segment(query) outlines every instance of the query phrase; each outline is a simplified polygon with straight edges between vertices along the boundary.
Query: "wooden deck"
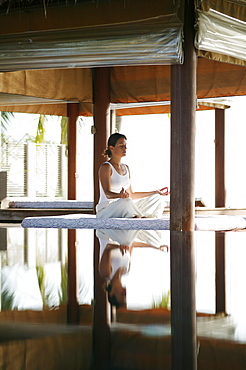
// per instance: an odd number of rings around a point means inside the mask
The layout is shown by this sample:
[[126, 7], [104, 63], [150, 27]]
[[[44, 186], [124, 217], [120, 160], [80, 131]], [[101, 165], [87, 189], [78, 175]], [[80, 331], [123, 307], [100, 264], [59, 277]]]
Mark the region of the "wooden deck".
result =
[[[75, 208], [67, 209], [44, 209], [10, 208], [0, 209], [0, 223], [17, 223], [21, 222], [26, 217], [34, 217], [55, 216], [71, 214], [94, 214], [94, 210], [92, 208], [88, 209], [79, 209]], [[205, 216], [214, 215], [225, 215], [246, 216], [246, 208], [239, 209], [233, 208], [214, 208], [198, 207], [194, 210], [196, 215], [207, 215]], [[169, 214], [170, 210], [165, 208], [164, 214]]]
[[71, 214], [94, 214], [94, 210], [92, 209], [79, 209], [75, 208], [69, 209], [37, 209], [11, 208], [8, 208], [4, 209], [0, 209], [0, 222], [9, 223], [18, 223], [22, 222], [23, 219], [27, 217], [34, 217], [55, 216]]
[[212, 215], [225, 215], [244, 216], [242, 215], [246, 216], [246, 209], [244, 208], [227, 208], [223, 207], [219, 208], [211, 208], [201, 207], [197, 207], [195, 210], [195, 214], [198, 215], [207, 215], [205, 216]]

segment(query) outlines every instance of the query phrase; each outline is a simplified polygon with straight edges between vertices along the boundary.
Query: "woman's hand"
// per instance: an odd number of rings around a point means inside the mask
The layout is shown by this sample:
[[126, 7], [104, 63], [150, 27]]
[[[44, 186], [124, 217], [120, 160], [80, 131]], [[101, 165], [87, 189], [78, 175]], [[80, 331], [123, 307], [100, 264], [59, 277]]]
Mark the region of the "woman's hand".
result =
[[129, 251], [129, 246], [125, 245], [120, 245], [119, 248], [122, 254], [122, 256], [127, 252], [125, 251]]
[[121, 245], [113, 243], [108, 243], [106, 246], [105, 251], [109, 253], [111, 253], [109, 252], [115, 249], [119, 249], [120, 250], [122, 255], [123, 255], [127, 252], [125, 251], [129, 251], [129, 246], [125, 245]]
[[168, 191], [168, 187], [163, 187], [165, 188], [159, 189], [158, 188], [157, 193], [161, 195], [168, 195], [171, 193]]
[[129, 197], [129, 193], [127, 191], [126, 192], [124, 188], [122, 188], [119, 194], [121, 195], [118, 197], [123, 198], [128, 198]]

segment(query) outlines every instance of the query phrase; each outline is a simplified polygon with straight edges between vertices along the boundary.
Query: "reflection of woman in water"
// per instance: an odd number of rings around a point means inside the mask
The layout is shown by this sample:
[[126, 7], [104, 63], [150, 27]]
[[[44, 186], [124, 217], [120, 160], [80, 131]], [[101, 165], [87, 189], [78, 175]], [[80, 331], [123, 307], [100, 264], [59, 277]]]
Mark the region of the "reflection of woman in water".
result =
[[163, 195], [169, 195], [167, 187], [153, 191], [141, 192], [133, 192], [131, 187], [129, 167], [125, 164], [121, 163], [121, 159], [126, 155], [126, 136], [115, 132], [109, 137], [107, 149], [104, 152], [104, 156], [108, 156], [110, 159], [102, 164], [99, 170], [99, 176], [100, 198], [96, 208], [98, 218], [107, 218], [118, 217], [122, 218], [127, 217], [159, 217], [162, 215], [165, 203]]
[[168, 250], [167, 245], [160, 245], [161, 233], [155, 230], [148, 231], [122, 230], [113, 230], [97, 230], [97, 236], [100, 242], [100, 253], [99, 272], [101, 276], [106, 280], [107, 284], [108, 298], [110, 303], [117, 308], [122, 307], [126, 305], [126, 288], [122, 286], [121, 277], [130, 271], [131, 256], [133, 248], [140, 247], [152, 247], [163, 251]]

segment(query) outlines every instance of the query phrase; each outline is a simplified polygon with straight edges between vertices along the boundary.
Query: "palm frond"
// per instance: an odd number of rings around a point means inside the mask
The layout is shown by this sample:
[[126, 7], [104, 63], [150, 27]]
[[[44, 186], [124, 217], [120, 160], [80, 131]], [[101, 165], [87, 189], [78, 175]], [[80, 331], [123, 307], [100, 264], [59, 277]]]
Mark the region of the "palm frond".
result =
[[39, 118], [37, 131], [35, 139], [35, 142], [39, 144], [44, 142], [45, 128], [45, 122], [47, 119], [46, 115], [40, 115]]

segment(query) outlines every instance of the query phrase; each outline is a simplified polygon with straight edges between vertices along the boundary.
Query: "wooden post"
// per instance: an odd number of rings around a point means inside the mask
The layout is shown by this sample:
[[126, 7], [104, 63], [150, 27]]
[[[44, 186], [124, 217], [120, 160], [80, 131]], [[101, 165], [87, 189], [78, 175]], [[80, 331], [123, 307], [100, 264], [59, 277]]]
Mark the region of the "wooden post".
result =
[[[100, 166], [105, 159], [103, 158], [102, 154], [107, 144], [107, 140], [110, 134], [110, 68], [96, 68], [93, 75], [94, 79], [93, 84], [93, 95], [94, 109], [93, 113], [94, 117], [94, 170], [94, 207], [97, 203], [99, 198], [99, 188], [98, 171]], [[94, 236], [94, 299], [93, 322], [93, 370], [108, 370], [110, 366], [110, 315], [109, 305], [106, 298], [106, 294], [103, 289], [103, 281], [100, 276], [98, 271], [99, 257], [99, 242], [96, 236]]]
[[[170, 206], [170, 226], [171, 230], [175, 230], [194, 231], [195, 202], [195, 197], [194, 193], [195, 183], [195, 133], [196, 111], [196, 71], [197, 63], [195, 51], [193, 44], [193, 31], [194, 24], [191, 19], [187, 19], [186, 23], [185, 42], [185, 59], [183, 65], [175, 65], [171, 66], [171, 183]], [[191, 22], [190, 29], [188, 29], [188, 21]]]
[[79, 103], [68, 103], [67, 105], [68, 127], [68, 200], [76, 200], [76, 157], [77, 137], [76, 123], [79, 115]]
[[99, 198], [99, 194], [98, 171], [100, 166], [103, 162], [105, 158], [101, 155], [106, 147], [108, 138], [110, 134], [110, 68], [94, 68], [93, 93], [93, 101], [94, 105], [93, 109], [94, 125], [94, 186], [94, 202], [96, 206]]
[[[226, 205], [225, 175], [225, 110], [216, 108], [215, 111], [215, 207], [225, 207]], [[225, 241], [226, 237], [225, 233], [221, 233], [215, 232], [215, 256], [216, 264], [215, 277], [216, 299], [215, 306], [216, 304], [216, 313], [226, 313], [226, 287], [225, 264]]]
[[172, 370], [197, 370], [196, 317], [195, 296], [194, 249], [194, 239], [193, 234], [194, 228], [195, 206], [194, 186], [195, 182], [195, 127], [196, 105], [196, 55], [194, 47], [194, 26], [195, 22], [194, 1], [185, 0], [184, 38], [184, 65], [171, 65], [171, 193], [170, 198], [171, 268], [171, 319], [172, 341]]
[[216, 108], [215, 111], [215, 207], [225, 207], [226, 200], [225, 181], [225, 110]]
[[67, 281], [68, 281], [67, 285], [68, 289], [67, 315], [67, 322], [71, 324], [79, 324], [79, 306], [77, 298], [77, 274], [76, 251], [76, 229], [69, 229], [68, 232], [68, 272], [67, 270], [68, 277]]
[[[68, 294], [67, 315], [67, 319], [68, 323], [78, 324], [79, 320], [79, 307], [77, 299], [77, 280], [76, 247], [76, 230], [68, 230]], [[68, 103], [67, 107], [68, 125], [68, 200], [76, 200], [76, 158], [77, 136], [76, 122], [79, 115], [79, 103]]]

